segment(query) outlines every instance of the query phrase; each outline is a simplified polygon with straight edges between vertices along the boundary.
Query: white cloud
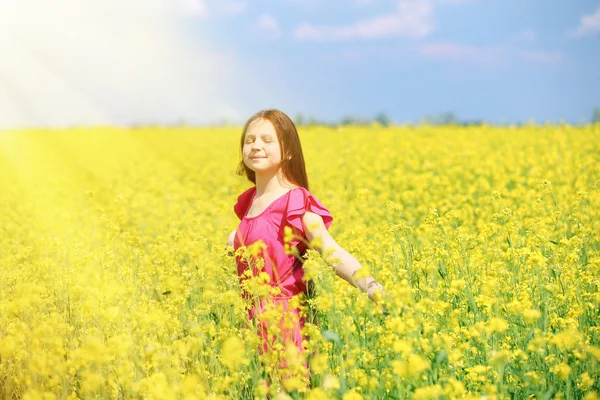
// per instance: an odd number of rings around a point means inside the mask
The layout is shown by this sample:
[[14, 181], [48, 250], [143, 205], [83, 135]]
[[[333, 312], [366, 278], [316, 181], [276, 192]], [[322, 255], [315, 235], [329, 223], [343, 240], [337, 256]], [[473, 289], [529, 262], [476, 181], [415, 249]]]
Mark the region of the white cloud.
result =
[[298, 41], [339, 41], [361, 39], [373, 39], [389, 37], [424, 37], [430, 34], [434, 29], [432, 4], [426, 0], [418, 0], [416, 1], [399, 1], [397, 10], [392, 13], [369, 19], [362, 20], [350, 25], [323, 25], [303, 24], [294, 29], [293, 36]]
[[582, 16], [578, 27], [569, 32], [569, 36], [580, 37], [593, 34], [600, 34], [600, 4], [595, 11], [588, 15]]
[[215, 4], [216, 11], [221, 14], [228, 15], [233, 15], [242, 13], [248, 9], [248, 5], [247, 1], [227, 1], [221, 0]]
[[541, 50], [519, 51], [501, 46], [493, 45], [476, 46], [450, 42], [440, 42], [438, 43], [427, 43], [414, 47], [415, 51], [423, 56], [436, 59], [440, 59], [448, 61], [497, 65], [508, 62], [515, 59], [547, 64], [559, 62], [565, 59], [564, 53], [556, 51], [545, 51]]
[[204, 1], [200, 0], [182, 0], [183, 10], [189, 14], [195, 16], [203, 18], [207, 17], [209, 13], [208, 9]]
[[239, 118], [232, 103], [238, 73], [235, 69], [235, 54], [230, 51], [211, 51], [203, 38], [189, 39], [180, 28], [182, 21], [206, 15], [197, 1], [191, 9], [196, 11], [190, 15], [190, 2], [165, 2], [161, 0], [88, 0], [82, 3], [71, 0], [56, 0], [52, 2], [42, 0], [0, 1], [0, 128], [27, 126], [56, 126], [102, 124], [171, 123], [182, 119], [194, 123], [210, 122], [223, 118]]
[[204, 19], [210, 16], [229, 16], [242, 13], [247, 10], [248, 6], [247, 1], [239, 0], [223, 0], [211, 2], [209, 6], [205, 0], [176, 0], [180, 2], [183, 12], [191, 16]]
[[438, 3], [445, 4], [462, 4], [467, 3], [472, 1], [470, 0], [437, 0]]
[[278, 20], [270, 14], [263, 14], [259, 19], [256, 26], [259, 32], [263, 35], [271, 39], [276, 39], [281, 37], [281, 29]]
[[320, 0], [283, 0], [283, 3], [298, 7], [309, 8], [313, 8], [318, 7], [322, 4]]

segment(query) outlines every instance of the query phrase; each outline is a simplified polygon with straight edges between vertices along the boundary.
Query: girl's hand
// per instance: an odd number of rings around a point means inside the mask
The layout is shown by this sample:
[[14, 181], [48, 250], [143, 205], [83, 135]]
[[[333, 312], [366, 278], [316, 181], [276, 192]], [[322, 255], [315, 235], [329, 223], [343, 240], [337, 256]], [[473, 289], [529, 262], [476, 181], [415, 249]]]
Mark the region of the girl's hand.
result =
[[383, 285], [378, 282], [375, 278], [370, 275], [363, 277], [356, 278], [355, 276], [360, 270], [356, 270], [352, 275], [352, 279], [356, 282], [356, 286], [359, 288], [369, 296], [369, 298], [375, 302], [378, 302], [386, 296], [386, 292], [383, 288]]
[[378, 296], [382, 295], [383, 289], [383, 285], [378, 282], [372, 277], [369, 277], [372, 279], [367, 281], [368, 282], [366, 286], [366, 291], [370, 298], [372, 298], [375, 302], [376, 300], [376, 293], [378, 293]]
[[381, 307], [381, 311], [384, 317], [388, 317], [391, 313], [391, 310], [394, 304], [392, 295], [388, 292], [380, 285], [380, 288], [373, 290], [373, 294], [372, 299], [377, 305]]

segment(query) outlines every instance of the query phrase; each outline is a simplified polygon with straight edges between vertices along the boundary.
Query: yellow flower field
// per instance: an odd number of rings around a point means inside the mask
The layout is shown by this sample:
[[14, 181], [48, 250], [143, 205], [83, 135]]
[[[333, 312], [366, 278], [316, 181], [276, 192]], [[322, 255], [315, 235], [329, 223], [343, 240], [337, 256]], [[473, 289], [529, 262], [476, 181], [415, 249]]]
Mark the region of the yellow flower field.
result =
[[[314, 280], [317, 294], [308, 300], [310, 313], [318, 316], [318, 324], [308, 324], [311, 375], [308, 383], [303, 361], [282, 345], [279, 354], [257, 355], [258, 338], [246, 317], [249, 304], [241, 298], [235, 262], [225, 246], [228, 235], [239, 223], [232, 209], [238, 195], [252, 184], [234, 173], [239, 159], [240, 128], [158, 128], [124, 129], [108, 127], [0, 132], [0, 398], [34, 399], [168, 399], [291, 398], [323, 399], [600, 398], [600, 125], [438, 127], [300, 128], [311, 191], [335, 217], [330, 231], [339, 244], [356, 257], [392, 294], [393, 300], [381, 307], [339, 278], [311, 251], [305, 266], [306, 274]], [[265, 278], [260, 276], [248, 283], [257, 295], [264, 294]], [[288, 358], [288, 369], [277, 372], [278, 356]], [[281, 375], [266, 386], [267, 374]]]

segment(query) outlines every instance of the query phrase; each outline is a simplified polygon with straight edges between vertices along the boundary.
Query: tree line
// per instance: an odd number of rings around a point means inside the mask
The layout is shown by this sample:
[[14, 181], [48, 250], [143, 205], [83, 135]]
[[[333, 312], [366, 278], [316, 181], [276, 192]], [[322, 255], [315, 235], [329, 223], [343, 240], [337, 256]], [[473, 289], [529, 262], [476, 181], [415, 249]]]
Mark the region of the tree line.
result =
[[[312, 117], [308, 117], [300, 113], [293, 118], [295, 124], [299, 126], [369, 126], [375, 123], [385, 127], [396, 124], [385, 112], [381, 112], [370, 118], [366, 118], [355, 114], [347, 115], [338, 120], [325, 120]], [[478, 126], [487, 123], [482, 119], [463, 119], [458, 117], [457, 114], [451, 111], [439, 113], [426, 116], [420, 119], [419, 124], [436, 125]], [[592, 112], [590, 123], [600, 123], [600, 107], [595, 107]]]
[[[347, 115], [338, 120], [325, 120], [312, 117], [308, 117], [301, 113], [296, 115], [293, 119], [295, 124], [299, 126], [369, 126], [374, 124], [378, 124], [385, 127], [396, 124], [385, 112], [381, 112], [370, 118], [366, 118], [356, 114]], [[442, 113], [426, 116], [418, 122], [430, 125], [459, 125], [463, 126], [472, 125], [481, 125], [486, 122], [482, 120], [467, 120], [461, 119], [453, 112], [448, 111]]]

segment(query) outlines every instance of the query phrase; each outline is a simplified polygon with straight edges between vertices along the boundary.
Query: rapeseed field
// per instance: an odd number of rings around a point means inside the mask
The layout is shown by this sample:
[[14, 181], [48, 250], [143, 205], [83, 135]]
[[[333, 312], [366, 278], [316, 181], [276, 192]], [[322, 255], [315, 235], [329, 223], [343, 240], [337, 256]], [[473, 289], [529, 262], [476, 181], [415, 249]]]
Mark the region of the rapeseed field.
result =
[[[96, 128], [0, 131], [0, 398], [13, 399], [231, 399], [245, 398], [310, 399], [411, 399], [600, 398], [600, 125], [484, 126], [469, 127], [302, 127], [300, 131], [311, 191], [333, 214], [332, 236], [384, 285], [393, 298], [378, 305], [336, 276], [312, 250], [304, 267], [317, 289], [304, 308], [317, 318], [306, 326], [311, 359], [300, 359], [282, 344], [275, 353], [259, 357], [256, 330], [247, 320], [248, 302], [242, 298], [234, 259], [225, 242], [239, 222], [232, 209], [239, 195], [252, 184], [234, 173], [239, 159], [240, 128]], [[268, 279], [260, 275], [246, 285], [261, 297], [269, 293]], [[285, 371], [277, 368], [280, 355], [288, 357]], [[303, 367], [310, 362], [310, 375]]]

